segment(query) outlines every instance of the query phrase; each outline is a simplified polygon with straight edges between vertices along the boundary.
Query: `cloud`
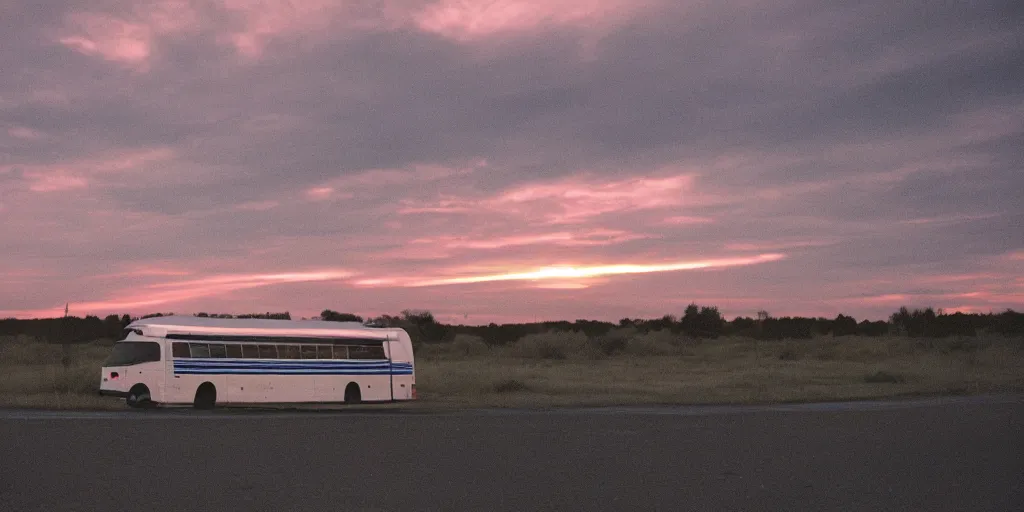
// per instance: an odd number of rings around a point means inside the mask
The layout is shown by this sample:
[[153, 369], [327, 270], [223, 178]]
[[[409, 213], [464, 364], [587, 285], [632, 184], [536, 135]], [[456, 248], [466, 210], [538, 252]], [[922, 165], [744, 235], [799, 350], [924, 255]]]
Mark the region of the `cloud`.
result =
[[[140, 290], [119, 296], [115, 299], [77, 302], [74, 308], [85, 311], [115, 311], [136, 310], [140, 308], [157, 308], [168, 307], [205, 296], [220, 295], [236, 291], [277, 285], [338, 280], [352, 276], [351, 272], [335, 270], [263, 274], [212, 275], [201, 278], [182, 281], [156, 283], [145, 286]], [[11, 311], [3, 312], [35, 317], [48, 315], [53, 308], [35, 310]], [[165, 275], [167, 274], [147, 272], [146, 275]]]
[[592, 30], [599, 28], [607, 30], [609, 26], [626, 20], [631, 13], [648, 7], [650, 2], [642, 0], [493, 0], [479, 2], [460, 0], [441, 0], [429, 4], [413, 16], [420, 29], [463, 42], [467, 42], [491, 36], [549, 28], [574, 27]]
[[8, 135], [14, 138], [26, 140], [36, 140], [44, 138], [45, 134], [36, 130], [22, 126], [16, 126], [8, 129]]
[[480, 199], [460, 198], [448, 198], [437, 201], [433, 204], [407, 206], [400, 211], [407, 214], [428, 213], [449, 213], [478, 214], [482, 211], [500, 212], [506, 215], [516, 215], [552, 224], [575, 224], [604, 214], [663, 208], [680, 205], [684, 202], [683, 194], [691, 187], [692, 176], [641, 177], [625, 180], [600, 183], [592, 176], [583, 174], [549, 183], [534, 183], [510, 189], [492, 197]]
[[[695, 300], [717, 300], [727, 311], [884, 315], [892, 304], [858, 298], [893, 296], [966, 308], [1009, 306], [1019, 294], [1020, 202], [1024, 105], [1024, 37], [1015, 5], [998, 1], [935, 5], [873, 1], [840, 6], [809, 0], [773, 4], [597, 0], [579, 2], [501, 1], [266, 2], [160, 0], [149, 2], [10, 4], [0, 22], [0, 67], [19, 71], [0, 75], [0, 245], [0, 267], [21, 281], [0, 284], [0, 310], [41, 310], [76, 295], [82, 304], [127, 306], [103, 297], [131, 296], [132, 284], [107, 276], [147, 268], [189, 269], [197, 275], [272, 274], [282, 269], [345, 268], [360, 272], [350, 280], [392, 282], [392, 287], [311, 281], [184, 298], [175, 306], [234, 308], [256, 303], [315, 312], [344, 285], [345, 297], [384, 312], [420, 305], [454, 314], [464, 308], [477, 318], [532, 318], [536, 312], [583, 317], [658, 314]], [[787, 258], [769, 264], [727, 267], [715, 272], [660, 272], [513, 280], [407, 289], [409, 282], [534, 273], [563, 261], [576, 270], [623, 262], [701, 261], [782, 252]], [[935, 284], [936, 276], [1003, 275], [1004, 289], [985, 277]]]
[[592, 246], [609, 245], [648, 237], [644, 235], [616, 230], [594, 230], [582, 233], [558, 232], [505, 236], [488, 239], [474, 240], [456, 237], [445, 237], [410, 240], [410, 245], [439, 245], [449, 249], [497, 249], [516, 246], [541, 245]]

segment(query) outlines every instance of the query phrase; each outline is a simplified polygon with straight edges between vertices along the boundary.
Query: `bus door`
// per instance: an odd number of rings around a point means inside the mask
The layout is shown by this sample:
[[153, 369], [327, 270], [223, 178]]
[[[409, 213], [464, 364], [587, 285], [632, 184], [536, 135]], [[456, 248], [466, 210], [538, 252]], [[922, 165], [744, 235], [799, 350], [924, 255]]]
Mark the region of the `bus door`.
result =
[[386, 356], [388, 361], [388, 373], [390, 396], [391, 401], [395, 399], [394, 388], [394, 377], [392, 364], [393, 358], [393, 346], [390, 333], [387, 333], [385, 343], [387, 346]]
[[179, 375], [175, 375], [174, 368], [174, 364], [175, 350], [180, 354], [184, 351], [188, 352], [188, 344], [180, 342], [173, 342], [167, 341], [165, 351], [165, 367], [164, 371], [165, 381], [165, 396], [169, 396], [176, 397], [180, 395], [181, 389], [180, 384], [181, 380]]

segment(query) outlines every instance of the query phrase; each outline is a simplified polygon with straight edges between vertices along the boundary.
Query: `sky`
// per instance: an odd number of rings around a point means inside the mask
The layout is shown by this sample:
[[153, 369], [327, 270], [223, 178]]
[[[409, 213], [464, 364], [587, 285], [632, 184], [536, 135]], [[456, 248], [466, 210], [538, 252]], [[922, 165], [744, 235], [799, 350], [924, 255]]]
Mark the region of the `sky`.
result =
[[409, 309], [430, 310], [440, 322], [473, 323], [680, 316], [688, 304], [716, 305], [727, 317], [769, 314], [883, 319], [902, 306], [976, 312], [1024, 309], [1024, 8], [1017, 0], [956, 2], [897, 1], [429, 0], [0, 1], [0, 317], [26, 318], [92, 314], [291, 312], [294, 319], [330, 309], [370, 316]]

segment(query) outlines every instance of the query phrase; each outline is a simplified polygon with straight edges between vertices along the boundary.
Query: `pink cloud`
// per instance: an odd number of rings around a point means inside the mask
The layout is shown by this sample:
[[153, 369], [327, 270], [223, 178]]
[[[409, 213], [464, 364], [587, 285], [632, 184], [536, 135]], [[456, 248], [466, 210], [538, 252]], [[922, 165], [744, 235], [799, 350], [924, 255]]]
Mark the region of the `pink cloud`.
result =
[[593, 30], [616, 24], [629, 18], [631, 14], [647, 7], [651, 2], [643, 0], [500, 0], [480, 1], [458, 0], [441, 0], [430, 4], [414, 15], [414, 21], [422, 30], [460, 41], [468, 41], [495, 35], [522, 32], [540, 28], [573, 26]]
[[325, 200], [331, 197], [334, 192], [334, 189], [330, 187], [316, 187], [306, 190], [306, 196], [310, 199], [316, 201]]
[[88, 186], [86, 179], [78, 176], [70, 175], [60, 171], [43, 174], [27, 172], [26, 177], [30, 182], [29, 189], [34, 192], [44, 193], [65, 191], [84, 188]]
[[167, 160], [173, 157], [173, 152], [166, 148], [116, 151], [90, 158], [51, 165], [42, 164], [22, 166], [0, 166], [0, 172], [8, 172], [15, 167], [20, 168], [25, 178], [29, 183], [29, 189], [34, 192], [51, 192], [78, 189], [88, 187], [91, 179], [101, 174], [123, 172], [142, 168], [146, 165]]
[[591, 218], [610, 213], [618, 213], [680, 206], [686, 202], [686, 194], [692, 191], [693, 175], [680, 175], [657, 178], [653, 177], [601, 182], [589, 175], [579, 175], [558, 181], [523, 185], [489, 198], [475, 199], [448, 197], [425, 204], [408, 201], [399, 213], [487, 213], [535, 218], [550, 224], [566, 224], [579, 223]]
[[323, 0], [263, 0], [259, 2], [244, 0], [217, 0], [219, 7], [236, 18], [238, 23], [220, 35], [220, 40], [230, 45], [243, 57], [254, 59], [261, 57], [269, 45], [276, 41], [283, 40], [315, 43], [321, 40], [342, 35], [347, 31], [358, 30], [386, 30], [399, 27], [411, 16], [408, 5], [399, 0], [383, 0], [370, 3]]
[[889, 304], [895, 307], [905, 305], [925, 303], [947, 303], [953, 300], [969, 299], [982, 304], [1024, 300], [1024, 293], [992, 293], [980, 291], [964, 291], [960, 292], [911, 294], [903, 293], [883, 294], [879, 295], [845, 299], [844, 302], [876, 303]]
[[676, 216], [668, 217], [662, 220], [662, 224], [673, 225], [685, 225], [704, 224], [713, 223], [714, 219], [706, 217], [691, 216], [687, 216]]
[[961, 214], [932, 217], [927, 217], [917, 218], [900, 221], [901, 224], [916, 225], [924, 225], [951, 224], [965, 222], [975, 220], [980, 220], [998, 217], [1001, 215], [994, 212], [990, 214], [977, 214], [973, 215], [967, 214]]
[[725, 250], [738, 251], [775, 251], [787, 249], [813, 247], [822, 247], [836, 244], [837, 240], [798, 240], [796, 241], [764, 242], [740, 243], [729, 243], [724, 246]]
[[600, 229], [594, 229], [578, 233], [570, 232], [541, 233], [529, 235], [516, 235], [490, 238], [486, 239], [470, 239], [462, 237], [440, 237], [415, 239], [408, 243], [413, 244], [437, 246], [452, 249], [495, 249], [516, 246], [540, 245], [579, 246], [591, 246], [610, 245], [645, 238], [649, 238], [653, 235], [645, 235], [618, 230]]
[[[74, 308], [82, 314], [101, 314], [111, 312], [136, 311], [141, 308], [150, 308], [183, 303], [202, 297], [220, 295], [241, 290], [287, 284], [333, 281], [351, 277], [352, 273], [344, 270], [329, 269], [320, 271], [254, 274], [232, 274], [208, 276], [196, 279], [152, 284], [138, 288], [131, 288], [114, 299], [74, 302]], [[53, 314], [54, 307], [44, 309], [0, 312], [5, 315], [28, 316], [49, 316]]]
[[251, 201], [238, 204], [234, 206], [234, 210], [249, 211], [265, 211], [273, 209], [279, 206], [281, 202], [274, 200], [267, 200], [265, 201]]
[[90, 276], [89, 279], [109, 279], [120, 280], [132, 278], [147, 277], [184, 277], [192, 274], [192, 272], [185, 270], [177, 270], [170, 268], [166, 268], [143, 265], [131, 270], [120, 272]]
[[127, 65], [139, 71], [146, 71], [158, 40], [163, 37], [195, 30], [199, 27], [200, 18], [188, 0], [156, 0], [136, 3], [129, 8], [119, 9], [116, 13], [88, 12], [74, 12], [67, 15], [56, 38], [58, 42], [80, 53]]
[[45, 136], [45, 134], [39, 131], [23, 126], [16, 126], [8, 129], [8, 133], [11, 137], [24, 140], [39, 140]]

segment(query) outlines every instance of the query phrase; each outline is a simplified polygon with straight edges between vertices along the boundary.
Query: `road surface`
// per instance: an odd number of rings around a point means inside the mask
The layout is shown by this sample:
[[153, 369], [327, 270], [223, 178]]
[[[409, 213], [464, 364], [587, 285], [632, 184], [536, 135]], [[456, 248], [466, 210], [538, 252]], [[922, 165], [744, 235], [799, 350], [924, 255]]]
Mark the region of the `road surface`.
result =
[[1024, 511], [1024, 397], [1006, 396], [905, 402], [765, 407], [694, 407], [587, 409], [553, 411], [369, 412], [324, 413], [224, 411], [164, 411], [89, 413], [0, 411], [0, 509], [16, 511], [133, 511], [464, 510], [482, 511], [573, 510], [707, 510], [824, 511], [829, 510]]

